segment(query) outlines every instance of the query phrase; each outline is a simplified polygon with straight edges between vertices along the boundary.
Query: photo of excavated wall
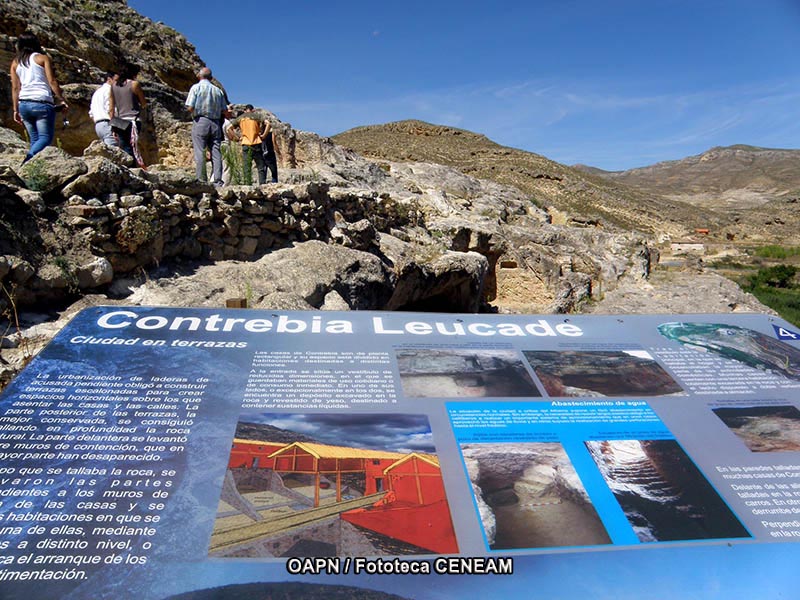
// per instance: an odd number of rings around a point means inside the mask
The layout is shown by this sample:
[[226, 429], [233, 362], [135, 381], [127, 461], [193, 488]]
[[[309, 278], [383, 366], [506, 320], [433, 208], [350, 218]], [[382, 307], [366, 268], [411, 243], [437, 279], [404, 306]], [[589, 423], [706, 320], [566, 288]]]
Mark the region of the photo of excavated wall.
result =
[[541, 397], [540, 393], [516, 351], [497, 349], [413, 349], [396, 349], [396, 357], [405, 396], [425, 398], [433, 397], [444, 398], [469, 397]]
[[762, 406], [739, 408], [718, 408], [712, 410], [738, 438], [753, 452], [787, 452], [800, 451], [800, 411], [794, 406]]
[[683, 391], [675, 381], [646, 351], [525, 351], [523, 353], [550, 397], [609, 397], [681, 395]]
[[611, 541], [593, 506], [579, 477], [560, 443], [504, 443], [500, 444], [462, 444], [461, 449], [488, 544], [494, 550], [506, 549], [606, 545]]
[[641, 542], [736, 538], [751, 537], [725, 503], [675, 440], [615, 440], [611, 441], [591, 441], [585, 443], [602, 475]]

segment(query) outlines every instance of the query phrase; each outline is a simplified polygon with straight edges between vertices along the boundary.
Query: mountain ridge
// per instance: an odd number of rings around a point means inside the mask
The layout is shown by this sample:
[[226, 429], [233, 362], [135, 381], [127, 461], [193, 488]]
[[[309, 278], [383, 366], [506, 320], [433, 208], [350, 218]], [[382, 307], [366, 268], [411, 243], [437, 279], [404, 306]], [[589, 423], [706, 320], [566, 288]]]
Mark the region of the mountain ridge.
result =
[[573, 223], [598, 224], [598, 219], [607, 227], [636, 230], [653, 235], [664, 234], [681, 237], [698, 227], [707, 227], [709, 223], [718, 228], [728, 221], [722, 216], [650, 194], [562, 164], [535, 153], [503, 146], [494, 142], [484, 135], [416, 120], [406, 120], [379, 125], [362, 126], [332, 136], [333, 141], [374, 160], [433, 162], [455, 167], [467, 174], [514, 186], [533, 197], [534, 201], [570, 215]]
[[[501, 146], [482, 135], [444, 126], [410, 120], [355, 128], [333, 136], [334, 141], [376, 160], [426, 161], [439, 159], [472, 175], [516, 186], [554, 210], [644, 232], [663, 239], [679, 239], [689, 237], [697, 230], [709, 231], [711, 237], [718, 240], [749, 239], [756, 243], [773, 242], [777, 240], [800, 243], [794, 204], [800, 194], [800, 150], [763, 148], [744, 144], [712, 148], [698, 155], [624, 171], [612, 172], [585, 165], [565, 166], [532, 152]], [[458, 148], [452, 142], [455, 138], [462, 147]]]
[[800, 150], [762, 147], [743, 144], [716, 146], [698, 154], [679, 159], [659, 162], [649, 165], [621, 171], [606, 171], [581, 165], [582, 170], [587, 169], [594, 173], [614, 181], [618, 181], [632, 187], [655, 191], [670, 196], [690, 195], [706, 192], [722, 193], [731, 189], [776, 190], [770, 199], [800, 188]]

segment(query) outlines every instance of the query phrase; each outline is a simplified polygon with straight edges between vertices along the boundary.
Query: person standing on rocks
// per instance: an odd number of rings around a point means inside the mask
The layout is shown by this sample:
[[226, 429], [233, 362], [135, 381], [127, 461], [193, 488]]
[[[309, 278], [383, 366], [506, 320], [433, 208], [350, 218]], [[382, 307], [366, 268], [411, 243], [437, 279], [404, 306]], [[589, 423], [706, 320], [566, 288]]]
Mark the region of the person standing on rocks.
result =
[[222, 175], [223, 185], [230, 185], [232, 178], [231, 164], [229, 158], [233, 149], [233, 145], [235, 141], [232, 131], [232, 121], [230, 117], [231, 105], [228, 105], [229, 116], [224, 117], [222, 128], [221, 154], [222, 158]]
[[25, 126], [30, 142], [30, 148], [24, 159], [23, 164], [52, 143], [55, 135], [55, 114], [57, 109], [54, 101], [58, 99], [58, 110], [65, 110], [69, 107], [63, 97], [61, 89], [55, 77], [51, 60], [44, 52], [38, 39], [32, 32], [23, 32], [16, 42], [16, 54], [10, 66], [10, 75], [12, 88], [13, 120]]
[[265, 131], [262, 135], [263, 140], [263, 155], [265, 166], [271, 173], [271, 179], [272, 183], [278, 183], [277, 158], [274, 143], [274, 136], [269, 119], [265, 119]]
[[109, 110], [111, 128], [118, 138], [122, 149], [133, 157], [141, 168], [145, 168], [145, 164], [140, 152], [138, 140], [141, 129], [140, 114], [147, 104], [142, 88], [135, 78], [138, 74], [139, 66], [130, 65], [123, 69], [116, 81], [111, 87]]
[[96, 90], [92, 96], [90, 105], [89, 116], [94, 120], [96, 136], [106, 145], [111, 146], [118, 147], [119, 144], [112, 130], [110, 123], [111, 116], [110, 107], [110, 99], [112, 91], [112, 85], [116, 82], [117, 74], [110, 71], [106, 73], [104, 83]]
[[222, 139], [222, 118], [228, 114], [224, 92], [211, 82], [212, 76], [211, 70], [207, 67], [203, 67], [197, 74], [198, 82], [190, 88], [185, 105], [192, 115], [194, 121], [191, 135], [192, 139], [197, 178], [205, 181], [205, 163], [206, 149], [210, 149], [212, 168], [212, 181], [215, 186], [222, 186], [222, 160], [220, 148]]
[[243, 162], [242, 166], [245, 183], [250, 183], [251, 165], [255, 162], [258, 175], [259, 186], [266, 182], [266, 170], [262, 148], [265, 132], [270, 130], [268, 120], [263, 123], [256, 117], [253, 105], [247, 104], [243, 115], [239, 117], [234, 125], [235, 130], [238, 130], [237, 135], [241, 142]]

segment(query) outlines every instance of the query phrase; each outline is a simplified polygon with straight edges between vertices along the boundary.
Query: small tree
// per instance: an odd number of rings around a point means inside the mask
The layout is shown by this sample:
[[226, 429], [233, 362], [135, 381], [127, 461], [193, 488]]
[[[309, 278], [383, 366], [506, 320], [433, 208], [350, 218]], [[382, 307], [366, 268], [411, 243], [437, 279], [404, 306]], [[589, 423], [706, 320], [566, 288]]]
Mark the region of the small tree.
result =
[[780, 288], [784, 289], [794, 287], [794, 279], [798, 269], [791, 265], [785, 265], [781, 264], [765, 268], [760, 268], [756, 274], [749, 277], [749, 288], [767, 287]]
[[245, 167], [243, 158], [241, 148], [238, 144], [230, 143], [226, 143], [221, 146], [222, 158], [230, 173], [230, 184], [235, 185], [250, 185], [252, 182], [252, 177], [249, 166]]

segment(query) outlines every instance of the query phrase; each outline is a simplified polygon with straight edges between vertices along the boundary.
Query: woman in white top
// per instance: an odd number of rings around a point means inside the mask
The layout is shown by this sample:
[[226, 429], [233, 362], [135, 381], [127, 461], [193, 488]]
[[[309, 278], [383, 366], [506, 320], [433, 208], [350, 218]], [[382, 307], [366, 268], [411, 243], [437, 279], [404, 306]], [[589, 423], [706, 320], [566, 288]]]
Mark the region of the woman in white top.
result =
[[24, 125], [30, 140], [30, 148], [22, 164], [52, 143], [55, 132], [55, 100], [61, 109], [66, 109], [67, 105], [63, 98], [60, 87], [54, 75], [51, 59], [44, 54], [39, 40], [33, 33], [25, 32], [18, 39], [16, 45], [16, 58], [11, 62], [10, 73], [12, 85], [13, 116], [15, 121]]

